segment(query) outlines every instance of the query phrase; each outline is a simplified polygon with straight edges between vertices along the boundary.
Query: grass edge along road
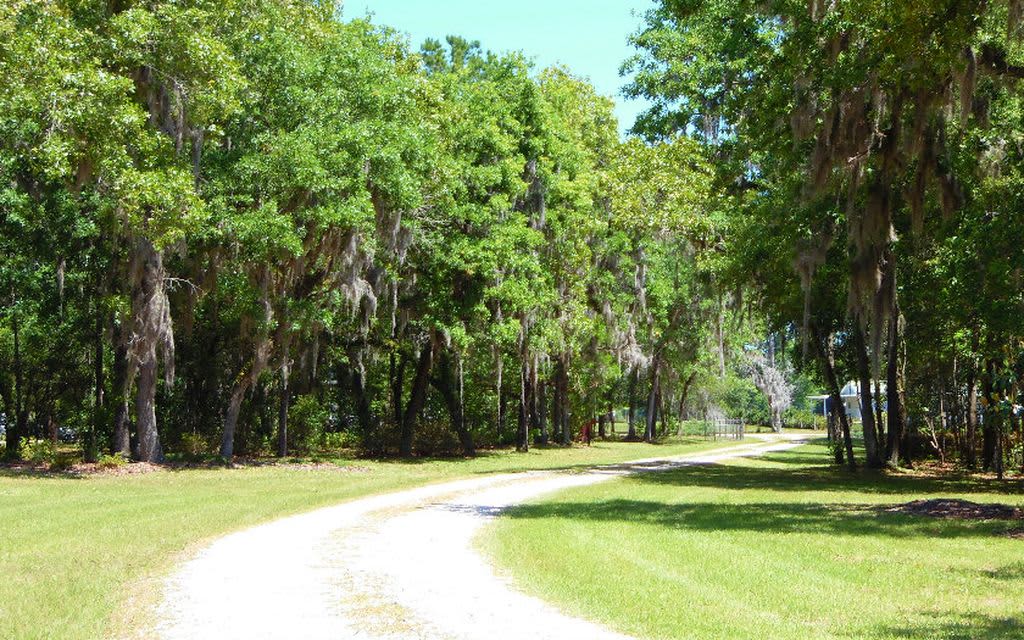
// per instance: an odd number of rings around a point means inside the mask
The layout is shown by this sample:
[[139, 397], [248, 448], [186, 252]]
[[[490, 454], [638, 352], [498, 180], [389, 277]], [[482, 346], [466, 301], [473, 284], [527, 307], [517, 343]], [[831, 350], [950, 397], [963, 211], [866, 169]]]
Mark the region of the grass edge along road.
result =
[[[0, 637], [9, 640], [49, 638], [72, 640], [130, 636], [150, 623], [149, 608], [158, 598], [162, 575], [206, 542], [227, 533], [282, 517], [371, 495], [480, 474], [534, 470], [583, 468], [641, 458], [679, 455], [723, 447], [724, 443], [687, 439], [656, 445], [596, 441], [592, 447], [536, 448], [526, 455], [505, 450], [482, 452], [480, 457], [469, 460], [374, 461], [346, 459], [330, 465], [279, 465], [202, 469], [168, 469], [137, 475], [62, 476], [0, 469]], [[274, 558], [252, 558], [253, 562], [273, 563]]]
[[614, 480], [591, 487], [564, 491], [513, 509], [487, 527], [476, 543], [519, 588], [573, 614], [641, 638], [1024, 638], [1024, 540], [1008, 538], [1004, 533], [1021, 522], [949, 520], [889, 513], [884, 507], [938, 496], [1024, 506], [1020, 487], [971, 477], [937, 478], [910, 474], [889, 476], [866, 471], [853, 475], [826, 465], [828, 451], [819, 442], [790, 451]]

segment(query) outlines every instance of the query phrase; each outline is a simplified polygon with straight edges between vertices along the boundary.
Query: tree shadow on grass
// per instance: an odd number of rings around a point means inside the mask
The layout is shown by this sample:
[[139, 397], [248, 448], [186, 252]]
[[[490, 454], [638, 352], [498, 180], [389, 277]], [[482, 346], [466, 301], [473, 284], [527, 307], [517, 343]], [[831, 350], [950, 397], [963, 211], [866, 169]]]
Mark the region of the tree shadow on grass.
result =
[[906, 625], [886, 625], [876, 629], [869, 637], [900, 638], [910, 638], [918, 640], [1018, 640], [1024, 637], [1024, 617], [1007, 618], [975, 613], [957, 616], [963, 619], [959, 621], [942, 620], [940, 616], [937, 621], [924, 621], [920, 624]]
[[1000, 493], [1017, 496], [1024, 495], [1024, 490], [1020, 483], [1000, 481], [966, 475], [930, 476], [896, 475], [874, 470], [863, 470], [853, 473], [831, 466], [803, 466], [810, 463], [821, 463], [821, 459], [810, 453], [792, 453], [766, 455], [763, 459], [770, 462], [794, 462], [794, 468], [769, 467], [750, 465], [720, 465], [688, 466], [659, 473], [639, 474], [632, 477], [639, 482], [686, 487], [704, 487], [724, 489], [760, 489], [776, 491], [852, 491], [871, 494], [947, 495], [952, 494]]
[[991, 521], [942, 520], [884, 513], [869, 505], [785, 503], [748, 503], [736, 504], [702, 503], [668, 504], [650, 501], [617, 499], [597, 502], [564, 502], [521, 505], [506, 510], [503, 515], [515, 519], [565, 519], [581, 521], [641, 523], [679, 531], [831, 534], [853, 536], [881, 536], [893, 538], [932, 537], [953, 538], [990, 537], [1001, 531], [1005, 524]]

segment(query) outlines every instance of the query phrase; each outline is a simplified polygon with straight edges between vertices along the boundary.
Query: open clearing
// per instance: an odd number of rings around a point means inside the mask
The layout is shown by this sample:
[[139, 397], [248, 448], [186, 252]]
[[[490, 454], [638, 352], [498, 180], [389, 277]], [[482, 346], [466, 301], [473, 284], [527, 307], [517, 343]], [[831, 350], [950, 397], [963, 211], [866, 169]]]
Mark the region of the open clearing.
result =
[[[487, 530], [481, 544], [518, 587], [568, 612], [640, 638], [819, 638], [1018, 639], [1024, 635], [1024, 541], [1011, 535], [1021, 520], [939, 517], [890, 512], [915, 500], [958, 498], [981, 504], [1001, 503], [1024, 507], [1020, 485], [966, 477], [890, 476], [863, 471], [855, 475], [824, 465], [828, 454], [820, 444], [798, 450], [708, 467], [687, 467], [658, 474], [636, 475], [584, 489], [569, 490], [511, 510]], [[998, 515], [1009, 513], [998, 507], [987, 512]]]
[[[677, 455], [722, 446], [691, 438], [659, 445], [609, 442], [587, 447], [535, 449], [525, 456], [507, 450], [487, 452], [472, 460], [417, 460], [406, 462], [341, 459], [338, 465], [296, 465], [164, 470], [135, 475], [72, 476], [0, 469], [0, 637], [12, 640], [48, 638], [77, 640], [113, 637], [127, 630], [148, 628], [144, 608], [125, 604], [149, 601], [160, 592], [160, 577], [210, 539], [271, 520], [354, 499], [457, 478], [540, 469], [588, 467], [645, 457]], [[269, 567], [280, 561], [273, 556], [247, 558], [245, 562]]]
[[[660, 472], [689, 465], [713, 464], [739, 456], [756, 455], [800, 446], [800, 437], [781, 436], [672, 460], [660, 459], [604, 466], [585, 473], [545, 472], [507, 474], [429, 486], [361, 500], [281, 520], [227, 536], [202, 551], [169, 579], [166, 599], [160, 609], [159, 637], [167, 640], [280, 638], [328, 639], [343, 638], [451, 638], [459, 640], [505, 638], [603, 638], [619, 640], [626, 638], [587, 622], [565, 616], [543, 602], [515, 592], [473, 551], [472, 538], [483, 523], [505, 508], [546, 493], [570, 487], [589, 487], [623, 474]], [[245, 562], [256, 557], [276, 557], [275, 564]]]

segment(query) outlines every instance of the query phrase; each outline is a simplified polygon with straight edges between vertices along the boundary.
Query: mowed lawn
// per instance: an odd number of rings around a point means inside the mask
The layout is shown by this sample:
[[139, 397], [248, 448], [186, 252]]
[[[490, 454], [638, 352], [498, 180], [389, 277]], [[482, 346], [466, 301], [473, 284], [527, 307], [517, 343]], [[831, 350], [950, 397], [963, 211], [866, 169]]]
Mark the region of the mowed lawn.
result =
[[[150, 624], [149, 608], [157, 599], [161, 585], [158, 578], [210, 538], [279, 517], [372, 494], [477, 474], [552, 468], [572, 468], [653, 456], [671, 455], [723, 446], [698, 440], [682, 440], [659, 445], [596, 442], [592, 447], [536, 449], [525, 455], [507, 451], [485, 452], [473, 460], [423, 460], [409, 463], [342, 460], [339, 466], [267, 466], [244, 468], [165, 470], [140, 475], [64, 477], [0, 469], [0, 636], [3, 640], [49, 638], [67, 640], [117, 637]], [[251, 562], [273, 564], [273, 555], [251, 558]]]
[[567, 491], [511, 511], [486, 530], [478, 543], [519, 586], [569, 612], [643, 638], [758, 639], [871, 638], [967, 639], [1024, 638], [1024, 539], [1011, 539], [1006, 531], [1024, 522], [951, 520], [889, 513], [882, 506], [935, 497], [951, 497], [1024, 506], [1020, 482], [1004, 485], [977, 479], [937, 479], [905, 475], [892, 478], [865, 471], [855, 475], [822, 464], [828, 454], [820, 444], [765, 457], [614, 480], [597, 486]]

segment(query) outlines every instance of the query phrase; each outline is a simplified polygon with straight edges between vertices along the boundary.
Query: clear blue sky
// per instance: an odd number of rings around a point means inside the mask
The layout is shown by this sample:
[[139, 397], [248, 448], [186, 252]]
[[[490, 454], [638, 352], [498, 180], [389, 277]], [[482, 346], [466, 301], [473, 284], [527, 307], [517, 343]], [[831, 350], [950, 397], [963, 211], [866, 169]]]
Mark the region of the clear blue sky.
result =
[[639, 13], [653, 6], [652, 0], [343, 0], [344, 18], [357, 18], [372, 14], [375, 22], [388, 25], [408, 34], [415, 49], [428, 37], [440, 39], [452, 34], [480, 41], [484, 49], [501, 52], [520, 50], [542, 67], [558, 63], [566, 65], [576, 74], [590, 79], [599, 92], [615, 98], [621, 130], [628, 129], [646, 105], [640, 102], [627, 100], [619, 94], [625, 81], [618, 74], [621, 63], [634, 52], [626, 40], [640, 25]]

